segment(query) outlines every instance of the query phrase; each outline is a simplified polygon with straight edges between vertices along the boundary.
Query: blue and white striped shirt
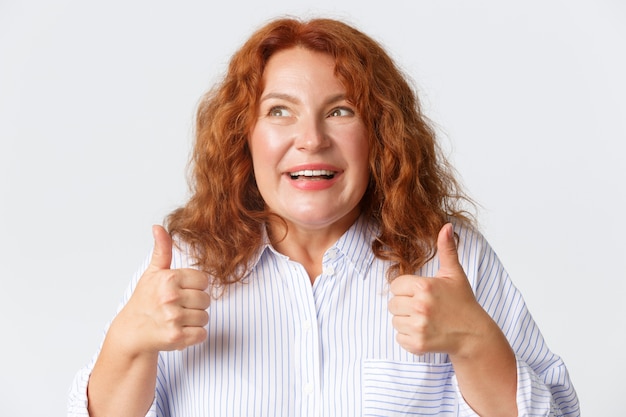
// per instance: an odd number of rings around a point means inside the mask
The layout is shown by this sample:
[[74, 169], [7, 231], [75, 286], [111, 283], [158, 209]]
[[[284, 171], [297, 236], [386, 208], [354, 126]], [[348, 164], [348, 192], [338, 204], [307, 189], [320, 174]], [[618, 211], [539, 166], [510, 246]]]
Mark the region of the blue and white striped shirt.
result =
[[[304, 267], [275, 251], [269, 243], [263, 247], [245, 280], [229, 287], [224, 295], [209, 307], [208, 340], [182, 351], [162, 352], [159, 358], [155, 400], [147, 416], [178, 417], [241, 416], [422, 416], [431, 415], [476, 416], [464, 401], [457, 384], [453, 368], [446, 354], [412, 355], [397, 345], [387, 306], [390, 295], [385, 273], [390, 264], [373, 256], [370, 245], [377, 232], [361, 217], [323, 256], [323, 273], [312, 284]], [[517, 399], [520, 416], [579, 416], [578, 400], [564, 363], [548, 349], [521, 296], [485, 239], [475, 231], [456, 225], [459, 236], [459, 258], [480, 303], [501, 327], [516, 353], [518, 373]], [[77, 374], [69, 398], [69, 416], [87, 416], [87, 383], [94, 361]], [[172, 268], [191, 267], [193, 260], [184, 248], [174, 253]], [[434, 276], [439, 268], [436, 257], [419, 270], [417, 275]], [[134, 278], [123, 300], [127, 302], [142, 272], [142, 268]]]

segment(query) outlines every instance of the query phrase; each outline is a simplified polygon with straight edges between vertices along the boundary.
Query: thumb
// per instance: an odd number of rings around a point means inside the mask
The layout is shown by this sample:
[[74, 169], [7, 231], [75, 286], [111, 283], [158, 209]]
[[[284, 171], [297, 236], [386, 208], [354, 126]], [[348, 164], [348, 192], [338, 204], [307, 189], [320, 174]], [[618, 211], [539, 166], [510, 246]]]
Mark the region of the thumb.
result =
[[153, 225], [152, 230], [154, 241], [154, 246], [150, 263], [150, 266], [157, 269], [169, 269], [172, 261], [172, 239], [169, 233], [160, 225]]
[[455, 272], [462, 268], [459, 262], [457, 248], [455, 240], [453, 227], [451, 223], [446, 223], [441, 229], [438, 235], [437, 245], [437, 249], [440, 262], [440, 267], [437, 276], [454, 276], [453, 272]]

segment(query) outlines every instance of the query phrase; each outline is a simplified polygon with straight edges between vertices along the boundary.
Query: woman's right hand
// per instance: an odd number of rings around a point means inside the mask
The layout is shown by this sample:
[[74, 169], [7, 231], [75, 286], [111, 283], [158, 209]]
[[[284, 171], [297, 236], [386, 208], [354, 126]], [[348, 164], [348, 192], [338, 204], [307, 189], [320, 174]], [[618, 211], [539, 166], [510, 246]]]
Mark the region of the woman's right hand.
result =
[[153, 226], [155, 244], [149, 266], [139, 280], [131, 298], [112, 322], [90, 377], [88, 388], [88, 408], [90, 416], [144, 416], [153, 402], [156, 384], [158, 352], [185, 348], [203, 341], [207, 336], [206, 325], [209, 319], [207, 311], [211, 298], [206, 290], [210, 282], [207, 273], [193, 269], [171, 269], [172, 253], [172, 240], [168, 232], [161, 226]]
[[163, 227], [154, 225], [152, 230], [155, 242], [150, 264], [140, 279], [130, 299], [111, 324], [109, 335], [115, 337], [117, 346], [130, 356], [182, 349], [205, 340], [207, 336], [206, 326], [210, 317], [206, 309], [210, 306], [211, 296], [205, 291], [210, 283], [207, 273], [194, 269], [170, 269], [172, 258], [172, 238]]

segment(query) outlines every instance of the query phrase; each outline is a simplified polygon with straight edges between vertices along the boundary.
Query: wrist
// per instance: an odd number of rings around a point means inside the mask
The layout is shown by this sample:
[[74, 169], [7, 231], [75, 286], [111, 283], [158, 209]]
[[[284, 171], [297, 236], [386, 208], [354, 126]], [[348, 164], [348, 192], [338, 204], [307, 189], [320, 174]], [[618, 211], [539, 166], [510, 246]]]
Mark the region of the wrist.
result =
[[478, 314], [472, 321], [473, 325], [470, 331], [461, 338], [456, 349], [449, 353], [450, 358], [453, 363], [464, 361], [475, 361], [481, 358], [489, 359], [493, 354], [498, 353], [501, 355], [513, 354], [512, 350], [509, 343], [504, 334], [497, 324], [481, 307]]
[[106, 336], [105, 343], [115, 352], [122, 357], [132, 361], [143, 358], [150, 360], [158, 356], [159, 351], [150, 347], [150, 344], [145, 341], [141, 334], [141, 330], [136, 326], [130, 326], [129, 324], [135, 321], [127, 319], [122, 311], [112, 322]]

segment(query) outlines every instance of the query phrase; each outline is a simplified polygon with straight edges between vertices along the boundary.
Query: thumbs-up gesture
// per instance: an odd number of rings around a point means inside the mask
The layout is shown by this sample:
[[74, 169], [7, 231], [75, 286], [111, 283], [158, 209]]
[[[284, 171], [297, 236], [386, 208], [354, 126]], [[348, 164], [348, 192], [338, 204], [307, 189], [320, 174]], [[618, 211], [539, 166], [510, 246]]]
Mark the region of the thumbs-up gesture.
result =
[[491, 320], [476, 300], [465, 273], [459, 263], [452, 225], [446, 223], [439, 232], [437, 243], [437, 251], [441, 266], [435, 277], [424, 277], [409, 275], [400, 276], [392, 281], [390, 289], [393, 295], [388, 304], [389, 311], [393, 315], [392, 323], [397, 332], [397, 341], [406, 350], [415, 354], [434, 352], [457, 354], [472, 336], [478, 336], [484, 327], [483, 324]]
[[112, 324], [112, 329], [115, 328], [118, 342], [123, 339], [126, 352], [130, 355], [180, 349], [202, 342], [208, 336], [205, 327], [209, 319], [206, 309], [210, 306], [211, 296], [206, 292], [209, 282], [207, 274], [196, 269], [170, 269], [172, 258], [172, 238], [162, 226], [153, 226], [153, 234], [155, 242], [150, 264], [140, 279], [131, 297]]

